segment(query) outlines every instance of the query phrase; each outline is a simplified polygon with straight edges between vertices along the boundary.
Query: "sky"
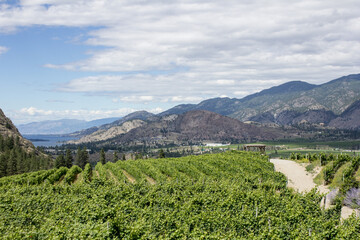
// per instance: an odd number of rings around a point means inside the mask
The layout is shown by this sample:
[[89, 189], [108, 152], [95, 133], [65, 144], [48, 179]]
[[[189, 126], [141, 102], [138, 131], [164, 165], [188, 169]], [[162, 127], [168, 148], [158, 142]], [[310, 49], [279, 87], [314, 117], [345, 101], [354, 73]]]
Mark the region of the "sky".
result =
[[147, 110], [155, 114], [182, 103], [198, 103], [203, 100], [216, 97], [242, 98], [249, 94], [290, 81], [299, 80], [315, 84], [320, 84], [345, 75], [360, 73], [360, 0], [301, 0], [243, 0], [205, 1], [175, 0], [171, 1], [157, 0], [17, 0], [0, 0], [0, 107], [15, 124], [66, 118], [88, 120], [111, 117], [120, 117], [137, 110]]

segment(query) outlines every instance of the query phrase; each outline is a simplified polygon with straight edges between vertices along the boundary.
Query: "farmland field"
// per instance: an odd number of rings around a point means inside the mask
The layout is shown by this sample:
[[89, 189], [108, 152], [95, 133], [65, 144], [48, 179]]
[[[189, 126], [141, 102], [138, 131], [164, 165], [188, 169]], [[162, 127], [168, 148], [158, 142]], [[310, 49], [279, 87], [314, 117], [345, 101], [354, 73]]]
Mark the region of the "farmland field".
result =
[[314, 191], [304, 194], [300, 194], [286, 188], [287, 180], [285, 176], [275, 171], [273, 164], [269, 162], [267, 157], [256, 153], [242, 152], [229, 152], [225, 153], [194, 156], [172, 159], [156, 159], [119, 161], [115, 163], [97, 164], [93, 171], [88, 164], [83, 171], [75, 165], [71, 169], [63, 168], [0, 178], [0, 231], [3, 239], [63, 239], [67, 238], [80, 239], [182, 239], [186, 238], [197, 239], [305, 239], [311, 237], [321, 239], [331, 239], [335, 238], [356, 239], [360, 238], [359, 221], [352, 217], [340, 224], [339, 215], [340, 203], [335, 208], [327, 210], [320, 208], [321, 196]]

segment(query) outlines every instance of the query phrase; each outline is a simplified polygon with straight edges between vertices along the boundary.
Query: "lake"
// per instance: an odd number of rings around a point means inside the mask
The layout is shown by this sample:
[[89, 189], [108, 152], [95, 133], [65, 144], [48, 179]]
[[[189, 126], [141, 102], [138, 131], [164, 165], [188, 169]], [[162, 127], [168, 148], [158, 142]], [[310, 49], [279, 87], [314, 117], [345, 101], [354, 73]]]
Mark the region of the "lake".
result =
[[71, 140], [77, 139], [77, 138], [65, 135], [35, 135], [29, 134], [31, 135], [23, 135], [23, 137], [29, 140], [33, 143], [35, 147], [41, 146], [48, 147], [52, 147], [57, 145], [59, 146], [63, 144], [63, 142]]

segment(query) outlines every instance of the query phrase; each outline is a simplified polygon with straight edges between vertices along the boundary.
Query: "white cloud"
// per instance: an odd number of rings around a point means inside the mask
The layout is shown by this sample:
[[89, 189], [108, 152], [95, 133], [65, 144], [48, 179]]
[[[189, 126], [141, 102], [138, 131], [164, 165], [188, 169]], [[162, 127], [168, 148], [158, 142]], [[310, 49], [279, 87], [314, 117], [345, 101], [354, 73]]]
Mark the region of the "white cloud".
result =
[[3, 54], [8, 51], [8, 48], [1, 46], [0, 47], [0, 55]]
[[127, 96], [125, 97], [121, 97], [120, 100], [126, 102], [147, 102], [155, 100], [153, 96]]
[[[92, 72], [91, 76], [71, 80], [58, 88], [60, 91], [105, 94], [125, 102], [171, 101], [176, 102], [220, 96], [242, 96], [242, 92], [251, 92], [293, 80], [303, 80], [315, 83], [321, 83], [343, 75], [360, 72], [360, 17], [360, 1], [355, 0], [335, 1], [306, 0], [302, 1], [289, 1], [285, 0], [267, 1], [260, 0], [248, 1], [218, 1], [212, 0], [196, 2], [181, 0], [168, 1], [156, 0], [152, 1], [68, 0], [22, 0], [20, 6], [0, 5], [0, 30], [5, 31], [12, 31], [17, 28], [37, 25], [79, 27], [98, 27], [89, 33], [85, 43], [90, 47], [103, 47], [89, 53], [89, 57], [75, 62], [56, 64], [50, 62], [43, 66], [51, 68]], [[98, 77], [97, 72], [113, 72]]]
[[211, 84], [220, 85], [234, 85], [236, 81], [234, 80], [218, 79], [220, 80], [217, 80], [213, 82], [211, 82]]
[[[49, 110], [39, 109], [35, 107], [27, 107], [29, 108], [24, 108], [17, 111], [10, 111], [6, 114], [17, 124], [27, 123], [31, 121], [55, 120], [62, 119], [69, 119], [92, 120], [110, 117], [122, 117], [134, 111], [143, 110], [143, 109], [123, 108], [106, 110], [87, 110], [83, 109], [79, 110]], [[154, 107], [156, 108], [144, 109], [146, 110], [155, 114], [164, 111], [161, 107]]]
[[175, 102], [199, 102], [205, 99], [203, 99], [203, 98], [195, 96], [174, 96], [172, 97], [171, 97], [170, 101]]

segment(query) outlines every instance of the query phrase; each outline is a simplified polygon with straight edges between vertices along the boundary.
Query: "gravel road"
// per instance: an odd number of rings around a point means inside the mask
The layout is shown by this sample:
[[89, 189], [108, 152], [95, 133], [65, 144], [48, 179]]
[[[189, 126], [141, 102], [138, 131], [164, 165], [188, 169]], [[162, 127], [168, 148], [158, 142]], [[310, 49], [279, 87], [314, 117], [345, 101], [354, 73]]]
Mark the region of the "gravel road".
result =
[[294, 188], [300, 192], [308, 192], [312, 189], [316, 187], [318, 187], [320, 193], [326, 193], [330, 191], [324, 186], [318, 186], [313, 182], [313, 178], [314, 176], [306, 171], [304, 167], [299, 164], [295, 162], [290, 160], [274, 159], [270, 159], [270, 163], [271, 162], [275, 165], [275, 170], [280, 172], [284, 174], [288, 179], [288, 187]]

